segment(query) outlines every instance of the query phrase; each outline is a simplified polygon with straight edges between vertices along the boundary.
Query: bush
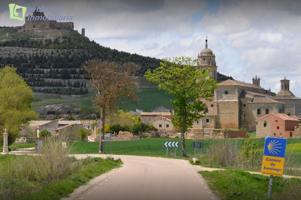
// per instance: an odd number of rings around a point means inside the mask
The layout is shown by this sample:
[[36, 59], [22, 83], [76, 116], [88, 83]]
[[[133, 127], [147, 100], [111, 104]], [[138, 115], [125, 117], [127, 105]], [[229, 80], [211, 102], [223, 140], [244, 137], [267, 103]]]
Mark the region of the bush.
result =
[[140, 121], [140, 118], [128, 112], [127, 112], [120, 110], [119, 111], [113, 114], [108, 117], [108, 122], [111, 126], [112, 125], [116, 124], [116, 121], [122, 127], [131, 127], [136, 123]]
[[40, 136], [44, 138], [51, 136], [51, 133], [47, 130], [43, 130], [40, 132]]
[[142, 123], [141, 122], [139, 123], [133, 124], [135, 125], [131, 128], [131, 132], [136, 135], [140, 135], [142, 133], [146, 133], [144, 132], [156, 130], [153, 126], [148, 124]]
[[77, 126], [73, 126], [75, 127], [70, 127], [70, 128], [63, 131], [60, 135], [65, 138], [69, 141], [80, 140], [84, 140], [88, 137], [87, 136], [91, 134], [91, 131], [87, 129]]
[[86, 129], [82, 128], [78, 131], [80, 131], [80, 136], [82, 141], [83, 141], [87, 140], [88, 134], [89, 136], [89, 131]]
[[238, 145], [233, 143], [233, 140], [229, 139], [225, 139], [223, 140], [215, 140], [208, 148], [208, 153], [207, 151], [208, 156], [208, 160], [209, 164], [213, 166], [226, 167], [235, 166], [238, 155], [239, 150]]
[[120, 131], [130, 131], [130, 128], [127, 126], [123, 126], [119, 124], [115, 124], [111, 125], [109, 130], [111, 131], [109, 132], [116, 133], [118, 134]]
[[260, 148], [258, 143], [257, 140], [251, 139], [245, 139], [242, 145], [239, 156], [239, 163], [241, 166], [241, 167], [252, 170], [256, 170], [260, 169], [262, 157], [262, 149]]
[[70, 174], [77, 166], [73, 164], [73, 159], [68, 157], [69, 148], [63, 148], [62, 141], [55, 138], [46, 138], [43, 145], [41, 152], [41, 156], [17, 156], [13, 159], [8, 160], [7, 167], [3, 168], [0, 174], [0, 199], [17, 199], [30, 192], [32, 192], [36, 188], [42, 183], [47, 184], [55, 180], [57, 180]]

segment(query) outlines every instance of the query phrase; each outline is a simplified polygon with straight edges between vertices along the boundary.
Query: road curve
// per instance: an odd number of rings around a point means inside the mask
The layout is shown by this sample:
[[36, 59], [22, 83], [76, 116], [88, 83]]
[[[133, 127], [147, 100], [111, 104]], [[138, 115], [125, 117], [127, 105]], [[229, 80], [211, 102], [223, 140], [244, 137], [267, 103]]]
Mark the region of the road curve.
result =
[[[64, 198], [70, 200], [140, 200], [210, 200], [218, 199], [209, 189], [206, 183], [189, 162], [184, 160], [148, 157], [132, 156], [113, 156], [116, 158], [121, 158], [123, 164], [121, 168], [115, 169], [105, 174], [93, 179], [87, 184], [78, 188], [71, 194], [69, 198]], [[76, 158], [83, 158], [83, 155], [77, 155]]]

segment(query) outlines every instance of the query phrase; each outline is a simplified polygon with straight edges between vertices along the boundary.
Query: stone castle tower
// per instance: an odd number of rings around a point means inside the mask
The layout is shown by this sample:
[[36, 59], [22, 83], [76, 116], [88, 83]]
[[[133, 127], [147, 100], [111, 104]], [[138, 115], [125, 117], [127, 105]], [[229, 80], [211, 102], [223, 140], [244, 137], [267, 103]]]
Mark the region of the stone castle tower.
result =
[[197, 61], [198, 61], [198, 67], [201, 69], [205, 69], [210, 71], [210, 76], [216, 80], [217, 80], [217, 68], [215, 58], [215, 56], [212, 50], [208, 48], [208, 40], [206, 37], [205, 44], [205, 48], [199, 53]]
[[25, 23], [23, 27], [23, 30], [27, 31], [42, 30], [74, 30], [74, 26], [73, 22], [58, 22], [55, 20], [48, 19], [44, 13], [37, 8], [29, 15], [25, 17]]

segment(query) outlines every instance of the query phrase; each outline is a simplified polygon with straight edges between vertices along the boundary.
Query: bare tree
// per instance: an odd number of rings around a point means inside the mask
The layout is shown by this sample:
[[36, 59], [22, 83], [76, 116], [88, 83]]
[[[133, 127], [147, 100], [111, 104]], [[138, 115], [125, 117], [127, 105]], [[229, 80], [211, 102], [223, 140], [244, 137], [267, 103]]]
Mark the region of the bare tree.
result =
[[121, 65], [119, 65], [113, 62], [103, 61], [96, 59], [87, 62], [84, 66], [84, 68], [87, 72], [89, 76], [92, 87], [96, 90], [96, 95], [94, 101], [96, 106], [100, 108], [100, 119], [102, 124], [101, 131], [99, 149], [99, 153], [104, 153], [104, 147], [103, 143], [105, 131], [106, 115], [107, 117], [108, 113], [116, 109], [119, 98], [125, 97], [132, 100], [136, 100], [136, 85], [133, 76], [135, 74], [137, 67], [134, 63], [128, 63]]

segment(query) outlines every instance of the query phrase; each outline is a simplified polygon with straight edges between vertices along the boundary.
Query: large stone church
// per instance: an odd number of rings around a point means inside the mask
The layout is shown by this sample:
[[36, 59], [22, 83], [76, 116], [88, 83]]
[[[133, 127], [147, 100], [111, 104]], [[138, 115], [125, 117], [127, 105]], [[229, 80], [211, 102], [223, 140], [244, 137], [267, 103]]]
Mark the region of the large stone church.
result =
[[208, 48], [208, 42], [206, 38], [205, 48], [198, 54], [198, 68], [203, 69], [209, 69], [213, 78], [218, 81], [218, 86], [214, 93], [214, 97], [210, 100], [206, 100], [205, 103], [207, 106], [205, 117], [195, 122], [193, 129], [197, 130], [214, 129], [242, 129], [248, 131], [254, 131], [256, 128], [256, 122], [259, 117], [271, 113], [285, 113], [288, 115], [294, 115], [301, 116], [301, 99], [295, 96], [290, 90], [290, 81], [285, 78], [281, 81], [281, 86], [278, 93], [274, 93], [269, 90], [262, 88], [260, 84], [260, 77], [254, 76], [252, 83], [248, 83], [236, 80], [230, 78], [226, 80], [218, 78], [220, 75], [217, 71], [218, 68], [215, 59], [215, 55], [212, 50]]

